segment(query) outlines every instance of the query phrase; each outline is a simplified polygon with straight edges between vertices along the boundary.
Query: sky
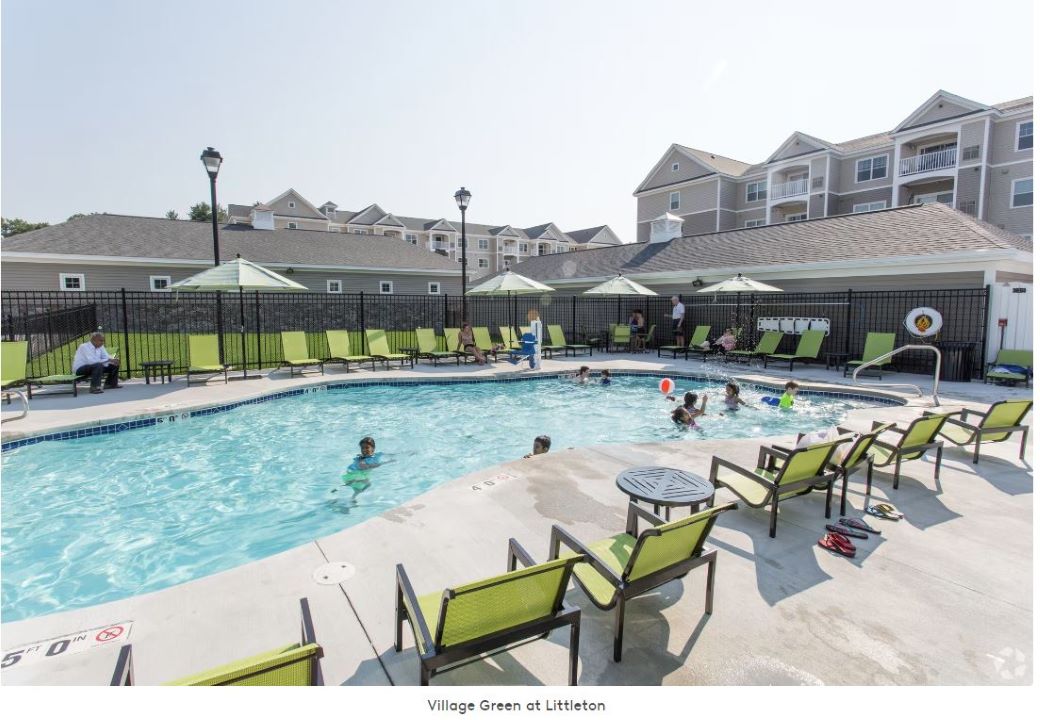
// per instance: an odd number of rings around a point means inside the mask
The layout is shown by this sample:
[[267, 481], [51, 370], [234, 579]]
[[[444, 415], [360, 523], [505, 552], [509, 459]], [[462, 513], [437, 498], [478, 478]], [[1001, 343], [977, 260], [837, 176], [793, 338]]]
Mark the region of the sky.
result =
[[291, 186], [317, 205], [331, 199], [343, 209], [361, 209], [374, 201], [397, 215], [458, 218], [453, 194], [461, 184], [472, 191], [469, 221], [525, 227], [552, 221], [565, 231], [608, 223], [625, 242], [635, 240], [635, 189], [673, 141], [749, 162], [762, 161], [796, 129], [835, 142], [891, 129], [939, 88], [988, 104], [1032, 94], [1032, 6], [1028, 0], [820, 2], [566, 1], [231, 1], [3, 0], [0, 10], [0, 103], [0, 207], [4, 216], [57, 223], [74, 213], [102, 212], [155, 216], [209, 199], [208, 181], [198, 156], [211, 145], [225, 157], [218, 181], [219, 204], [269, 201]]

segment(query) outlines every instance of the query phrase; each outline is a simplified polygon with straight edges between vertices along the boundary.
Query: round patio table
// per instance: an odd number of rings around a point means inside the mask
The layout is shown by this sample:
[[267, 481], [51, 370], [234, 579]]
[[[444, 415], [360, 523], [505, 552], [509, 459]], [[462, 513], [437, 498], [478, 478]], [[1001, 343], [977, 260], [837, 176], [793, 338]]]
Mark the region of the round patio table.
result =
[[665, 508], [665, 519], [670, 521], [670, 508], [689, 505], [691, 514], [700, 509], [701, 504], [713, 497], [715, 488], [710, 481], [689, 471], [674, 468], [655, 466], [646, 466], [627, 469], [619, 474], [616, 479], [617, 487], [635, 501], [641, 500], [653, 504], [655, 513], [659, 513], [660, 506]]

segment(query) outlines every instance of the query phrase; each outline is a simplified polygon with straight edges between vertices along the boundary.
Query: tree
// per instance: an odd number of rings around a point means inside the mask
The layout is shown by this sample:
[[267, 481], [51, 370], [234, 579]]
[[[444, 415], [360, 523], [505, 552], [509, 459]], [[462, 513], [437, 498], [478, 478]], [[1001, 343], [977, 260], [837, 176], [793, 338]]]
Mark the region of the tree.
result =
[[8, 237], [22, 233], [43, 228], [49, 226], [48, 222], [32, 223], [19, 218], [0, 218], [0, 234], [4, 237]]
[[[206, 222], [211, 220], [211, 209], [208, 203], [204, 202], [199, 202], [189, 208], [189, 219], [193, 221]], [[217, 210], [217, 216], [218, 222], [228, 222], [228, 215], [226, 209], [218, 205]]]
[[170, 209], [165, 214], [166, 219], [175, 220], [179, 219], [179, 215], [178, 215], [177, 211]]

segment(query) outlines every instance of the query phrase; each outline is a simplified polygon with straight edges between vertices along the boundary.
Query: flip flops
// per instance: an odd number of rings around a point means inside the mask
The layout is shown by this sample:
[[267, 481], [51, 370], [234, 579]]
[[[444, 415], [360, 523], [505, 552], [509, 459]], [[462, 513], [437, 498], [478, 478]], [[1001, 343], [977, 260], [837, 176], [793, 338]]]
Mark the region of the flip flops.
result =
[[904, 517], [903, 514], [898, 512], [892, 505], [885, 503], [880, 503], [867, 508], [867, 512], [872, 515], [881, 518], [895, 521], [900, 520]]
[[861, 531], [874, 534], [880, 534], [880, 531], [873, 528], [861, 520], [854, 518], [841, 518], [837, 521], [842, 525]]
[[856, 547], [843, 535], [834, 532], [830, 532], [818, 541], [818, 545], [828, 550], [847, 557], [855, 557], [856, 551]]
[[844, 536], [860, 539], [866, 539], [869, 537], [867, 533], [858, 531], [846, 526], [828, 524], [824, 527], [830, 532], [840, 534]]

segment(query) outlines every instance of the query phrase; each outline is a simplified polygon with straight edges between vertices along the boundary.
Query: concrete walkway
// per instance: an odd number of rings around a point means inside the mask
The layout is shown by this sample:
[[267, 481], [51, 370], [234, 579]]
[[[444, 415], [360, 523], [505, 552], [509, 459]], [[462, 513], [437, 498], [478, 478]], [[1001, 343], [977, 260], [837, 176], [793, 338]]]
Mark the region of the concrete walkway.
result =
[[[932, 480], [932, 460], [908, 462], [898, 491], [893, 491], [889, 473], [875, 471], [874, 501], [887, 498], [908, 515], [899, 523], [867, 519], [884, 534], [861, 542], [855, 560], [834, 556], [815, 545], [824, 527], [822, 493], [782, 504], [777, 539], [769, 539], [767, 512], [742, 507], [721, 517], [710, 543], [720, 551], [714, 615], [703, 615], [704, 568], [629, 605], [623, 662], [615, 665], [610, 657], [612, 615], [598, 610], [573, 589], [567, 599], [582, 608], [580, 684], [1029, 684], [1032, 680], [1032, 467], [1017, 460], [1017, 443], [986, 446], [981, 464], [973, 466], [966, 451], [947, 448], [940, 481]], [[404, 564], [419, 594], [504, 571], [508, 537], [515, 537], [537, 558], [547, 557], [550, 526], [558, 522], [582, 539], [595, 540], [624, 530], [626, 499], [613, 484], [618, 471], [637, 464], [673, 465], [707, 475], [712, 454], [753, 463], [762, 439], [694, 441], [580, 448], [491, 467], [442, 485], [381, 516], [290, 551], [162, 591], [92, 607], [2, 625], [4, 651], [83, 629], [131, 620], [137, 682], [158, 683], [293, 641], [298, 635], [298, 597], [310, 599], [327, 683], [365, 685], [418, 683], [418, 663], [408, 629], [404, 653], [393, 652], [394, 566]], [[101, 396], [39, 398], [28, 419], [4, 425], [37, 432], [70, 422], [88, 422], [230, 399], [323, 380], [266, 380], [190, 389], [136, 385]], [[563, 684], [566, 680], [566, 637], [560, 630], [549, 638], [435, 678], [434, 684]], [[114, 645], [10, 667], [0, 677], [3, 684], [106, 684], [118, 651]], [[944, 384], [944, 404], [956, 408], [1030, 392], [972, 384]], [[854, 410], [846, 423], [865, 429], [873, 419], [910, 420], [931, 404], [917, 400], [910, 406]], [[700, 370], [701, 362], [662, 363], [639, 356], [596, 356], [588, 365], [620, 368]], [[313, 572], [330, 560], [351, 565], [355, 574], [336, 586], [317, 583]], [[860, 518], [865, 500], [862, 474], [850, 483], [850, 514]], [[381, 378], [456, 374], [453, 367], [375, 374]], [[836, 381], [840, 374], [795, 370], [799, 379]], [[570, 370], [580, 362], [547, 361], [545, 370]], [[499, 368], [463, 368], [460, 374], [508, 372]], [[768, 373], [769, 381], [786, 380], [790, 373]]]

